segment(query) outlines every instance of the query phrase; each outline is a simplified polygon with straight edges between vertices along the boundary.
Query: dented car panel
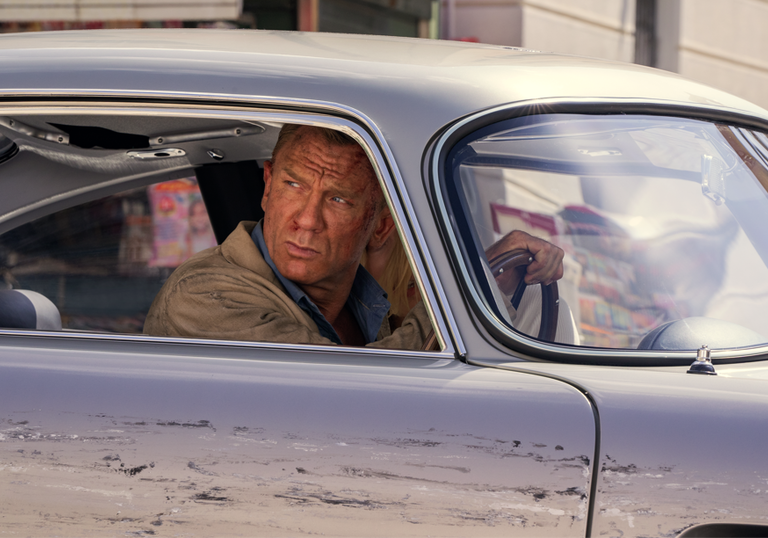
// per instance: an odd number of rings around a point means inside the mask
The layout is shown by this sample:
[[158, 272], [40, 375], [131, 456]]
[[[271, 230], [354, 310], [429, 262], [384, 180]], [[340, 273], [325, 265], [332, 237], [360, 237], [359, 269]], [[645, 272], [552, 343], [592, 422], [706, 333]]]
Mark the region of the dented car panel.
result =
[[[584, 169], [584, 162], [609, 158], [626, 180], [636, 176], [622, 159], [639, 148], [667, 148], [657, 141], [671, 140], [694, 152], [683, 167], [642, 165], [652, 180], [678, 179], [722, 228], [717, 241], [708, 242], [706, 224], [697, 231], [706, 256], [691, 256], [684, 242], [664, 244], [675, 287], [692, 291], [690, 275], [730, 270], [732, 282], [751, 285], [710, 302], [740, 313], [739, 300], [760, 308], [763, 282], [739, 270], [760, 266], [764, 245], [759, 205], [740, 229], [737, 203], [763, 202], [768, 178], [759, 143], [768, 128], [768, 112], [739, 98], [668, 73], [625, 64], [485, 45], [308, 33], [145, 30], [0, 35], [0, 251], [3, 282], [12, 287], [35, 286], [61, 309], [65, 329], [0, 328], [0, 488], [3, 492], [3, 527], [13, 533], [71, 536], [134, 535], [547, 536], [754, 536], [768, 533], [768, 477], [763, 454], [768, 438], [767, 345], [733, 324], [716, 326], [729, 345], [717, 345], [714, 332], [692, 335], [696, 347], [638, 348], [643, 332], [591, 326], [592, 340], [559, 345], [518, 333], [479, 286], [485, 265], [472, 260], [473, 234], [494, 238], [504, 217], [529, 218], [508, 202], [534, 193], [538, 212], [575, 207], [557, 188], [579, 196], [613, 174]], [[209, 213], [229, 213], [225, 198], [256, 198], [252, 191], [227, 191], [231, 176], [255, 177], [286, 122], [340, 129], [360, 142], [378, 174], [438, 340], [438, 351], [403, 351], [143, 336], [136, 317], [170, 272], [133, 263], [147, 225], [146, 190], [156, 185], [223, 169], [208, 185], [226, 185], [205, 201]], [[632, 146], [623, 127], [570, 132], [553, 146], [577, 149], [570, 161], [539, 143], [552, 133], [528, 136], [529, 156], [494, 149], [487, 162], [455, 159], [470, 171], [452, 176], [449, 154], [464, 139], [499, 122], [552, 114], [571, 127], [575, 116], [652, 118], [657, 133]], [[614, 233], [643, 219], [621, 218], [584, 196], [575, 214], [587, 215], [602, 252], [587, 252], [615, 273], [632, 271], [632, 254], [647, 236], [623, 249], [627, 258], [604, 262], [631, 235]], [[581, 275], [597, 292], [609, 286], [586, 271], [586, 264], [568, 266], [562, 296], [578, 317], [596, 297], [578, 294]], [[646, 309], [638, 321], [660, 325], [663, 312], [692, 309], [655, 288], [644, 296], [615, 289]], [[76, 237], [106, 236], [119, 226], [105, 217], [130, 213], [138, 203], [131, 240], [82, 251]], [[106, 218], [61, 239], [56, 253], [34, 250], [84, 215]], [[460, 222], [462, 204], [477, 203], [489, 226], [471, 233]], [[675, 200], [648, 197], [650, 206], [672, 206], [667, 221], [679, 222]], [[700, 355], [715, 375], [689, 375], [689, 365]], [[110, 323], [95, 326], [86, 308], [95, 301]], [[607, 309], [602, 319], [636, 323], [627, 311]], [[680, 225], [661, 235], [688, 240], [691, 228]], [[107, 250], [123, 265], [98, 265]], [[732, 254], [755, 243], [747, 263]], [[761, 194], [745, 201], [732, 196], [745, 192]], [[706, 291], [716, 293], [715, 279], [704, 280]], [[540, 187], [519, 171], [543, 177]], [[568, 177], [559, 185], [552, 181], [555, 171]], [[690, 312], [676, 322], [694, 326]]]

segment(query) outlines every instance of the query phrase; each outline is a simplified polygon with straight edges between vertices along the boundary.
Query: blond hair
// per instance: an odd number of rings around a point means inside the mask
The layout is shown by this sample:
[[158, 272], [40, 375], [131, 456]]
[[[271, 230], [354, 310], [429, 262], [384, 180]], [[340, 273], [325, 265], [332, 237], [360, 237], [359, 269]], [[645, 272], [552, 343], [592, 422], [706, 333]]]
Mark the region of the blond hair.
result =
[[[390, 256], [383, 274], [378, 281], [380, 285], [388, 295], [388, 299], [391, 304], [391, 314], [403, 318], [407, 315], [410, 310], [408, 295], [408, 289], [413, 277], [411, 266], [401, 242], [396, 236], [395, 239], [396, 243]], [[362, 264], [365, 265], [365, 259]]]

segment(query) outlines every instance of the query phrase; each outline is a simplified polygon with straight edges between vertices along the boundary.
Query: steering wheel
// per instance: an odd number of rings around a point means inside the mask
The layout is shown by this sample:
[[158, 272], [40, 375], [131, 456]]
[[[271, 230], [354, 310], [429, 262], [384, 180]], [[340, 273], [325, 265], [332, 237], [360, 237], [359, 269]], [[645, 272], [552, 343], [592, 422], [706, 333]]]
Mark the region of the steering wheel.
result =
[[[524, 279], [526, 272], [526, 267], [534, 261], [534, 255], [525, 249], [515, 249], [501, 254], [489, 262], [492, 273], [502, 292], [508, 295], [513, 294], [511, 301], [512, 306], [517, 310], [526, 287]], [[537, 339], [553, 342], [556, 334], [559, 309], [559, 295], [557, 283], [553, 281], [550, 285], [541, 285], [541, 321]], [[421, 349], [428, 351], [438, 349], [436, 337], [432, 329], [426, 339]]]
[[[501, 254], [489, 262], [491, 271], [502, 292], [506, 295], [512, 294], [511, 304], [517, 310], [526, 287], [524, 277], [526, 273], [526, 267], [534, 261], [534, 255], [527, 250], [515, 249]], [[556, 334], [559, 306], [559, 296], [557, 283], [553, 282], [548, 285], [541, 285], [541, 321], [537, 339], [553, 342]]]

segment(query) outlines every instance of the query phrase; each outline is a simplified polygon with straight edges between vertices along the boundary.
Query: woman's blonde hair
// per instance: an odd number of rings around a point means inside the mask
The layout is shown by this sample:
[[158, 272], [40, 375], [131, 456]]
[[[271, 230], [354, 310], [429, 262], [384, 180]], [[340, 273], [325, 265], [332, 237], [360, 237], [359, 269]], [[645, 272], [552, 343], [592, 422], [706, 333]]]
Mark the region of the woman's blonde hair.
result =
[[[383, 288], [386, 293], [391, 304], [391, 314], [403, 318], [407, 315], [410, 310], [408, 295], [408, 289], [413, 277], [412, 270], [406, 254], [399, 238], [395, 237], [395, 245], [387, 263], [384, 273], [378, 280], [379, 285]], [[365, 267], [367, 256], [364, 256], [362, 263]]]

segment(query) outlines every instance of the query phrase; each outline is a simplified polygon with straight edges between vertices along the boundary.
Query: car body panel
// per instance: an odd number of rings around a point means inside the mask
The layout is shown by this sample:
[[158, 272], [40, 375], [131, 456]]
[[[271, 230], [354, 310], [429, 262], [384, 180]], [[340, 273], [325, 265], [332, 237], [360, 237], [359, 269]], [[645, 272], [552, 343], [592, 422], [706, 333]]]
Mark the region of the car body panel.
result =
[[[448, 112], [447, 122], [468, 112], [508, 102], [557, 97], [594, 97], [629, 98], [701, 103], [764, 114], [764, 110], [744, 100], [673, 74], [626, 63], [551, 54], [515, 48], [383, 37], [281, 32], [247, 32], [209, 31], [204, 34], [193, 30], [106, 30], [84, 34], [79, 32], [3, 35], [0, 44], [2, 62], [7, 74], [2, 84], [3, 92], [60, 90], [181, 92], [191, 95], [206, 93], [271, 97], [300, 98], [341, 104], [365, 111], [380, 124], [387, 116], [401, 118], [438, 116], [440, 108]], [[447, 83], [451, 91], [443, 91], [439, 100], [432, 99], [435, 90], [444, 90]], [[652, 86], [638, 84], [652, 78], [658, 83]], [[49, 71], [44, 73], [35, 68], [44, 64]], [[563, 91], [563, 79], [568, 81], [567, 91]]]
[[193, 533], [295, 535], [320, 532], [337, 535], [462, 535], [471, 523], [474, 535], [504, 536], [514, 532], [543, 536], [584, 535], [596, 428], [590, 403], [578, 390], [550, 379], [468, 366], [448, 359], [355, 357], [329, 364], [316, 355], [296, 360], [294, 352], [230, 348], [223, 342], [191, 357], [187, 346], [160, 343], [132, 346], [115, 342], [53, 342], [34, 337], [4, 339], [0, 356], [3, 421], [0, 427], [0, 479], [4, 496], [4, 529], [17, 532], [59, 533], [62, 524], [74, 535], [150, 531]]
[[495, 366], [520, 372], [529, 371], [568, 380], [581, 387], [590, 395], [599, 411], [601, 452], [593, 535], [649, 535], [672, 536], [701, 521], [701, 513], [707, 513], [708, 522], [738, 521], [765, 524], [768, 520], [765, 508], [768, 503], [768, 469], [765, 465], [764, 446], [768, 429], [768, 399], [764, 380], [754, 378], [767, 375], [768, 368], [751, 363], [716, 368], [718, 376], [687, 374], [687, 367], [647, 368], [615, 368], [537, 363], [509, 363]]

